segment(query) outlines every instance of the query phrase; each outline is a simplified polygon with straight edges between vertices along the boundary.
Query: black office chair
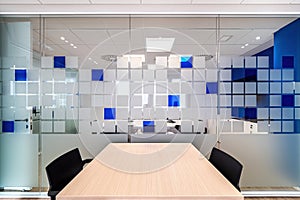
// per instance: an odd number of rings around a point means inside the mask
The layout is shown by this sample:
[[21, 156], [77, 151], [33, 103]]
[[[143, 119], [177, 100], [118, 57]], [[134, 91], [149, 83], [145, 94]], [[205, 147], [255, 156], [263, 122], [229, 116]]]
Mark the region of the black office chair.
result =
[[82, 160], [78, 147], [62, 155], [54, 160], [46, 167], [46, 171], [48, 179], [49, 185], [48, 196], [50, 196], [51, 200], [55, 200], [57, 195], [74, 177], [82, 170], [84, 165], [92, 161], [92, 159], [90, 159]]
[[230, 155], [214, 147], [212, 150], [209, 160], [214, 166], [217, 170], [221, 172], [226, 179], [230, 181], [232, 185], [236, 187], [236, 189], [240, 191], [239, 183], [243, 167], [242, 164]]

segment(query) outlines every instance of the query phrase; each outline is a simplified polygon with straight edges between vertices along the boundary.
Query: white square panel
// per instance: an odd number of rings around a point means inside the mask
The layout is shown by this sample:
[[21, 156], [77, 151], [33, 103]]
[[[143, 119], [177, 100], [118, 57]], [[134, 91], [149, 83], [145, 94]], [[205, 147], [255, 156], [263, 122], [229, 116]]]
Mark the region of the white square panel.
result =
[[270, 72], [270, 80], [273, 81], [278, 81], [276, 80], [280, 81], [281, 79], [281, 70], [279, 69], [271, 69]]
[[144, 118], [142, 116], [142, 109], [140, 108], [134, 108], [132, 109], [131, 110], [131, 119], [135, 120]]
[[155, 111], [155, 119], [166, 119], [167, 117], [167, 109], [161, 108], [157, 109]]
[[91, 95], [87, 94], [87, 95], [84, 94], [83, 96], [82, 93], [79, 97], [80, 101], [80, 107], [83, 108], [87, 108], [91, 107]]
[[129, 116], [128, 108], [117, 108], [116, 111], [117, 115], [116, 113], [116, 118], [120, 120], [128, 120]]
[[168, 104], [168, 96], [166, 95], [161, 95], [163, 96], [157, 95], [156, 96], [156, 106], [167, 106]]
[[156, 75], [156, 81], [166, 81], [167, 79], [167, 70], [157, 70], [155, 71]]
[[206, 70], [206, 81], [209, 82], [217, 82], [218, 77], [217, 74], [217, 70]]
[[128, 57], [117, 57], [117, 68], [128, 68], [129, 64], [128, 59]]
[[167, 83], [165, 82], [156, 82], [156, 93], [159, 94], [167, 94], [168, 88]]
[[245, 57], [245, 68], [256, 68], [256, 57], [254, 56], [252, 57]]
[[256, 83], [254, 82], [246, 82], [245, 85], [245, 93], [248, 94], [256, 94]]
[[78, 57], [72, 56], [66, 56], [66, 68], [76, 68], [74, 69], [78, 68]]
[[281, 106], [281, 95], [270, 95], [270, 106]]
[[54, 68], [54, 58], [52, 57], [42, 57], [41, 60], [41, 67], [44, 68]]
[[91, 74], [91, 70], [81, 69], [79, 71], [79, 81], [91, 81], [92, 79]]
[[24, 82], [15, 82], [15, 94], [26, 94], [26, 83]]
[[43, 94], [49, 94], [53, 92], [53, 84], [51, 83], [46, 82], [42, 82], [41, 86], [41, 90]]
[[55, 120], [60, 119], [64, 120], [66, 116], [65, 115], [65, 109], [61, 108], [58, 108], [54, 109], [54, 118]]
[[220, 67], [223, 68], [231, 68], [232, 60], [230, 56], [220, 56]]
[[62, 94], [66, 93], [66, 84], [64, 83], [54, 83], [54, 93], [57, 94]]
[[240, 121], [234, 121], [232, 122], [233, 128], [233, 132], [240, 132], [240, 133], [244, 132], [244, 122]]
[[223, 94], [231, 94], [231, 83], [229, 83], [221, 82], [220, 85], [220, 93]]
[[92, 105], [93, 107], [97, 107], [104, 106], [104, 96], [102, 95], [92, 95], [91, 99]]
[[300, 95], [295, 95], [295, 106], [300, 106]]
[[233, 82], [233, 94], [243, 94], [244, 92], [244, 83], [242, 82]]
[[143, 70], [143, 80], [146, 81], [154, 81], [154, 70]]
[[71, 94], [76, 95], [77, 94], [79, 90], [78, 85], [78, 83], [67, 83], [66, 86], [66, 92], [67, 94]]
[[258, 82], [257, 84], [257, 88], [258, 92], [256, 93], [261, 94], [268, 94], [269, 92], [269, 83], [262, 82]]
[[300, 82], [295, 82], [295, 92], [296, 94], [300, 94]]
[[[121, 82], [117, 82], [115, 86], [117, 96], [118, 95], [129, 95], [130, 93], [130, 83], [125, 81], [119, 81]], [[111, 90], [111, 94], [112, 92], [114, 90]]]
[[171, 94], [179, 94], [180, 92], [180, 84], [178, 83], [170, 83], [169, 81], [168, 88], [168, 93]]
[[115, 121], [114, 121], [108, 120], [110, 121], [104, 121], [104, 132], [115, 132]]
[[8, 69], [10, 70], [2, 70], [2, 80], [6, 82], [13, 81], [15, 80], [15, 76], [14, 72], [15, 74], [14, 70]]
[[38, 96], [28, 96], [28, 106], [39, 106], [39, 100]]
[[192, 94], [193, 92], [193, 88], [192, 83], [182, 82], [181, 83], [181, 93], [184, 94]]
[[282, 124], [282, 132], [294, 132], [294, 122], [292, 121], [283, 121]]
[[82, 94], [90, 94], [91, 92], [91, 82], [79, 82], [79, 93]]
[[271, 82], [270, 85], [270, 93], [273, 94], [281, 94], [281, 82]]
[[192, 81], [193, 79], [193, 70], [187, 69], [182, 69], [181, 72], [181, 80], [184, 81]]
[[154, 119], [154, 109], [152, 108], [144, 108], [143, 111], [143, 117], [144, 119], [148, 119], [149, 120]]
[[104, 81], [115, 81], [116, 79], [116, 70], [106, 70], [102, 73], [104, 73], [104, 78], [103, 76]]
[[65, 133], [65, 122], [63, 121], [55, 121], [54, 124], [54, 132], [61, 132]]
[[104, 106], [107, 107], [115, 107], [116, 105], [116, 99], [115, 95], [104, 95]]
[[270, 124], [270, 132], [281, 132], [281, 121], [271, 121]]
[[194, 89], [193, 90], [195, 94], [205, 94], [206, 92], [206, 86], [205, 82], [194, 82], [194, 86], [193, 84]]
[[193, 131], [193, 122], [191, 121], [182, 121], [181, 124], [181, 132], [186, 133], [192, 133]]
[[28, 83], [28, 94], [39, 94], [39, 84], [37, 83]]
[[270, 108], [270, 118], [273, 119], [281, 119], [281, 108]]
[[287, 81], [293, 81], [294, 79], [294, 70], [292, 69], [283, 69], [282, 72], [282, 80]]
[[256, 99], [256, 95], [246, 95], [245, 98], [245, 106], [248, 107], [248, 106], [251, 107], [256, 107], [257, 105]]
[[295, 108], [295, 119], [300, 119], [300, 108]]
[[220, 80], [223, 81], [231, 81], [231, 70], [220, 70]]
[[265, 120], [269, 119], [269, 109], [267, 108], [257, 108], [257, 118], [260, 119], [267, 119]]
[[15, 107], [17, 108], [21, 108], [19, 107], [24, 108], [26, 107], [26, 96], [16, 96], [14, 97], [15, 101]]
[[154, 94], [154, 85], [156, 84], [152, 83], [148, 83], [150, 84], [144, 84], [143, 88], [144, 94]]
[[114, 83], [110, 82], [104, 82], [104, 94], [113, 94], [115, 89], [117, 89], [115, 87], [116, 85]]
[[159, 56], [155, 57], [155, 64], [159, 66], [166, 67], [168, 66], [168, 58], [165, 56]]
[[52, 119], [53, 117], [52, 118], [53, 113], [52, 115], [53, 109], [43, 108], [42, 107], [41, 118], [42, 119]]
[[258, 61], [257, 66], [259, 68], [269, 68], [269, 57], [267, 56], [258, 56], [257, 59], [257, 63]]
[[52, 121], [42, 121], [42, 125], [41, 123], [42, 129], [41, 127], [42, 131], [43, 132], [52, 132]]
[[260, 81], [269, 81], [269, 70], [267, 69], [258, 69], [257, 72], [257, 80]]
[[243, 68], [244, 66], [244, 57], [234, 57], [233, 56], [232, 61], [233, 68]]
[[193, 73], [194, 77], [194, 81], [205, 81], [205, 70], [202, 70], [198, 69], [193, 71], [195, 72]]
[[39, 81], [40, 77], [40, 70], [32, 69], [28, 69], [28, 75], [27, 73], [28, 77], [28, 81]]
[[126, 106], [127, 108], [129, 104], [129, 100], [128, 97], [130, 96], [126, 95], [118, 95], [117, 98], [117, 107], [122, 106]]
[[131, 83], [130, 86], [130, 93], [131, 95], [136, 94], [141, 94], [142, 92], [142, 87], [143, 89], [142, 83]]
[[168, 59], [168, 67], [171, 68], [180, 68], [180, 57], [178, 56], [169, 56]]
[[217, 95], [215, 94], [209, 94], [211, 95], [206, 95], [205, 98], [206, 107], [217, 107]]
[[294, 109], [292, 108], [282, 108], [282, 119], [294, 119]]
[[244, 96], [242, 95], [233, 95], [233, 100], [232, 98], [233, 104], [233, 106], [244, 106]]
[[118, 120], [117, 123], [117, 132], [120, 133], [128, 133], [128, 120], [124, 121], [122, 121]]
[[230, 107], [231, 105], [231, 95], [220, 95], [220, 106], [225, 106]]
[[258, 126], [257, 124], [258, 128], [258, 132], [269, 132], [269, 126], [268, 121], [258, 121]]
[[104, 83], [100, 81], [94, 81], [90, 84], [92, 85], [91, 92], [93, 94], [103, 94], [104, 92]]
[[56, 69], [54, 70], [53, 71], [53, 75], [54, 81], [65, 81], [65, 77], [66, 79], [65, 74], [65, 69]]
[[78, 107], [79, 105], [78, 95], [69, 95], [71, 96], [67, 96], [66, 101], [67, 106], [70, 107]]
[[138, 106], [142, 106], [143, 105], [142, 102], [142, 96], [140, 95], [134, 95], [132, 96], [131, 97], [131, 106], [135, 106], [133, 107]]
[[178, 108], [168, 108], [167, 115], [168, 118], [171, 119], [180, 119], [181, 117], [180, 109]]
[[51, 81], [53, 77], [53, 70], [41, 70], [41, 80], [44, 81]]
[[185, 108], [187, 109], [182, 109], [182, 119], [185, 120], [193, 120], [198, 119], [198, 109], [196, 112], [194, 108]]
[[54, 103], [53, 96], [47, 95], [46, 96], [42, 96], [42, 106], [53, 106]]
[[91, 117], [91, 109], [89, 108], [79, 108], [79, 119], [84, 119], [89, 120]]
[[127, 70], [117, 70], [117, 80], [122, 81], [127, 81], [129, 78], [129, 71]]
[[90, 121], [79, 121], [79, 133], [83, 133], [87, 134], [88, 132], [88, 134], [92, 132], [92, 127], [90, 123]]
[[159, 121], [155, 121], [155, 133], [166, 133], [167, 131], [167, 124], [165, 120], [157, 120]]
[[142, 68], [142, 60], [143, 62], [142, 57], [131, 57], [130, 60], [130, 67], [133, 68]]
[[294, 83], [292, 82], [282, 82], [282, 93], [288, 94], [292, 94], [294, 91]]
[[142, 81], [142, 70], [130, 70], [131, 74], [131, 80], [134, 81]]
[[196, 68], [204, 68], [206, 67], [205, 62], [205, 57], [203, 56], [194, 56], [193, 59], [193, 67]]

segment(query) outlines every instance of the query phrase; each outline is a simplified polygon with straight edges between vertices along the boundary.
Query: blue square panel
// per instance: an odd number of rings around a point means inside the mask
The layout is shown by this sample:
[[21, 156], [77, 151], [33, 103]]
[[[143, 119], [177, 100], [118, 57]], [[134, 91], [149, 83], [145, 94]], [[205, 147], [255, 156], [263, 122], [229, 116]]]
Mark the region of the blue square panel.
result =
[[282, 56], [282, 68], [294, 68], [294, 56]]
[[103, 69], [92, 69], [92, 81], [103, 81]]
[[2, 132], [14, 132], [14, 121], [2, 121]]
[[180, 105], [180, 95], [168, 95], [168, 106], [171, 107], [179, 107]]
[[155, 132], [155, 128], [154, 121], [143, 121], [143, 132]]
[[27, 71], [25, 70], [15, 70], [15, 81], [26, 81], [27, 79]]
[[206, 85], [206, 94], [217, 94], [218, 92], [218, 83], [216, 82], [207, 82]]
[[54, 56], [54, 68], [65, 68], [66, 67], [65, 64], [65, 56]]
[[294, 105], [294, 95], [292, 94], [288, 94], [286, 95], [282, 95], [282, 100], [281, 98], [282, 106], [283, 107], [293, 107]]
[[231, 113], [233, 118], [236, 118], [241, 119], [245, 117], [245, 108], [241, 107], [232, 107], [231, 112], [233, 113]]
[[104, 119], [107, 120], [112, 120], [116, 119], [116, 109], [114, 108], [104, 108]]
[[193, 61], [193, 57], [191, 56], [181, 56], [181, 68], [191, 68], [193, 67], [193, 63], [192, 65]]
[[257, 119], [257, 109], [255, 108], [245, 108], [245, 119], [248, 120]]
[[257, 70], [255, 69], [245, 69], [245, 79], [243, 79], [247, 82], [256, 82], [257, 80]]
[[231, 74], [232, 72], [231, 77], [232, 75], [232, 81], [235, 81], [244, 82], [245, 76], [245, 69], [241, 68], [236, 68], [232, 69]]

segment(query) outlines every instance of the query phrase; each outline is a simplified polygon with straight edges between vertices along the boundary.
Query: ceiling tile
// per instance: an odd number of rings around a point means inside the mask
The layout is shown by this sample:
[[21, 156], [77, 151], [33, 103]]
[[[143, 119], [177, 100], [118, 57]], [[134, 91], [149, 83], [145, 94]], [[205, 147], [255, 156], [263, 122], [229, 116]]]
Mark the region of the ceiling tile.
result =
[[39, 4], [41, 3], [37, 0], [0, 0], [0, 4]]
[[289, 3], [294, 4], [300, 4], [300, 0], [291, 0], [291, 2]]
[[191, 0], [171, 0], [173, 1], [167, 0], [142, 0], [142, 4], [190, 4], [191, 2]]
[[239, 3], [243, 0], [212, 0], [214, 1], [208, 0], [192, 0], [192, 4], [241, 4]]
[[[47, 30], [46, 33], [46, 38], [53, 42], [55, 44], [64, 44], [69, 45], [70, 43], [77, 44], [85, 44], [80, 39], [69, 30]], [[66, 39], [64, 40], [61, 40], [61, 37], [63, 37]], [[67, 43], [64, 41], [66, 40], [68, 41]]]
[[92, 0], [90, 1], [94, 4], [140, 4], [141, 1], [139, 0], [125, 0], [127, 1], [121, 0]]
[[44, 4], [90, 4], [89, 0], [39, 0]]
[[107, 33], [107, 31], [103, 30], [73, 30], [72, 32], [85, 44], [89, 45], [91, 44], [95, 44], [97, 45], [106, 41], [109, 37]]

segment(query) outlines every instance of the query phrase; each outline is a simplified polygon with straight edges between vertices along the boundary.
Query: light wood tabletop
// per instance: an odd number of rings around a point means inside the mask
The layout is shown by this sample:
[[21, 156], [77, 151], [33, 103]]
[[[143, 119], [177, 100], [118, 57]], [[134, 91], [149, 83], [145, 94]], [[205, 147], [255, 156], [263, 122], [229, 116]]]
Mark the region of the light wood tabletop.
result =
[[99, 199], [120, 199], [124, 200], [131, 199], [145, 199], [149, 200], [156, 199], [210, 199], [243, 200], [242, 194], [223, 177], [209, 162], [192, 144], [185, 143], [111, 143], [89, 164], [55, 197], [59, 200], [88, 199], [94, 200]]

